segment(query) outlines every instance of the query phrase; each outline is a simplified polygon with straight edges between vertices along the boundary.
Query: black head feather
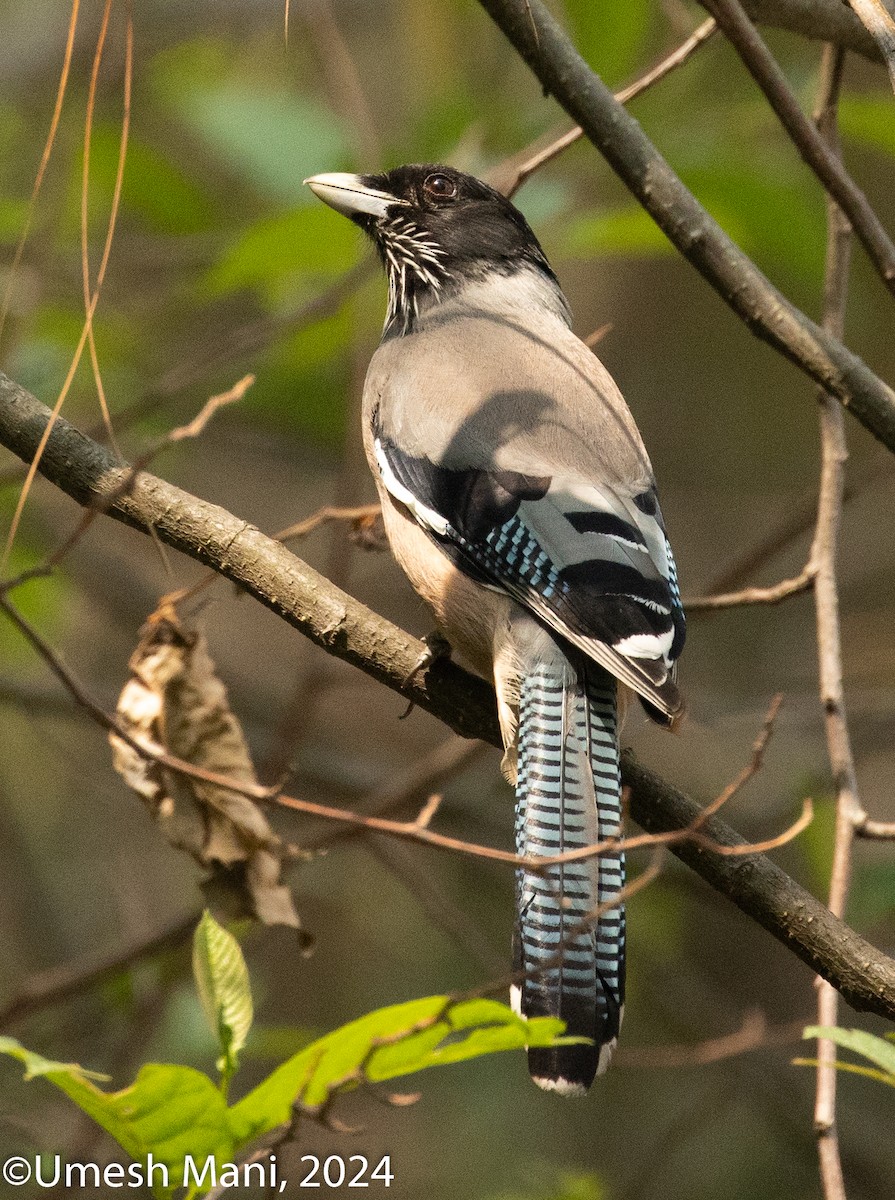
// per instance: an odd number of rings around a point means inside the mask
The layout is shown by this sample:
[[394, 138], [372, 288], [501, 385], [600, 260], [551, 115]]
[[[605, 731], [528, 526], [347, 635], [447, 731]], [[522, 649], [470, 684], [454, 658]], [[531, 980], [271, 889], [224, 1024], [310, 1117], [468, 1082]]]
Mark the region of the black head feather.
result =
[[386, 173], [360, 176], [358, 181], [373, 191], [395, 197], [395, 205], [387, 205], [382, 216], [359, 211], [349, 215], [375, 242], [390, 279], [390, 306], [386, 332], [407, 332], [412, 328], [422, 303], [439, 298], [457, 286], [492, 273], [509, 274], [526, 267], [542, 272], [553, 284], [557, 282], [540, 244], [522, 213], [502, 194], [479, 179], [447, 166], [436, 164], [403, 165]]

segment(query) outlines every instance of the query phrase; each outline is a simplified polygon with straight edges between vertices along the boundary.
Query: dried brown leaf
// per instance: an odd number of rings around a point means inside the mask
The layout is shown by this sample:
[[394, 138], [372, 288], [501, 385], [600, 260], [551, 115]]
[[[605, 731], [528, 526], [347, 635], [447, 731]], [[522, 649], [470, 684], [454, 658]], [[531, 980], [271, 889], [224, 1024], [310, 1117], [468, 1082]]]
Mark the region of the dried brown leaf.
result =
[[[232, 917], [252, 915], [266, 924], [282, 924], [301, 929], [290, 891], [281, 882], [282, 863], [287, 851], [256, 801], [218, 784], [184, 776], [144, 756], [113, 733], [110, 737], [115, 769], [148, 806], [166, 839], [211, 872], [203, 886], [208, 899]], [[129, 664], [130, 676], [118, 700], [118, 721], [136, 741], [245, 786], [258, 783], [242, 728], [229, 706], [226, 689], [217, 674], [203, 636], [181, 624], [171, 606], [163, 606], [147, 620]]]

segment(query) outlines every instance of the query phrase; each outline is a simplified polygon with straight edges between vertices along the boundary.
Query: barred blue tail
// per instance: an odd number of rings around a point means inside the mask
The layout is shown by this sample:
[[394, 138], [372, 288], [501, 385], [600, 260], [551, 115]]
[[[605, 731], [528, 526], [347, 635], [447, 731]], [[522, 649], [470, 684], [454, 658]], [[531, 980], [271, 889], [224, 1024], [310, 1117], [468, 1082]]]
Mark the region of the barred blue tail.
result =
[[[625, 920], [623, 908], [613, 908], [592, 922], [585, 922], [587, 915], [613, 899], [624, 885], [624, 856], [617, 853], [556, 865], [539, 874], [522, 869], [516, 873], [517, 912], [514, 939], [514, 970], [529, 973], [514, 994], [515, 1003], [525, 1016], [558, 1016], [566, 1022], [568, 1034], [592, 1038], [594, 1044], [529, 1050], [529, 1069], [538, 1086], [566, 1093], [583, 1092], [607, 1066], [619, 1032], [624, 994]], [[557, 653], [552, 661], [538, 665], [523, 680], [519, 708], [516, 843], [519, 855], [549, 857], [595, 843], [619, 832], [621, 820], [615, 678], [591, 662], [572, 663]]]

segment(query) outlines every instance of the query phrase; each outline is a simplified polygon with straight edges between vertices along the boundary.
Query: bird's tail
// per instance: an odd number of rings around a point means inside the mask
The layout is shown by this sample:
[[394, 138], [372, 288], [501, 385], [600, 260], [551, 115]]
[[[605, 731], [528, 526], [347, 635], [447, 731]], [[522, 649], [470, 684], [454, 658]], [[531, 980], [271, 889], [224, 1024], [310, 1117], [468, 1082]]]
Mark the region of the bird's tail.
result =
[[[556, 865], [539, 874], [521, 868], [517, 873], [517, 908], [514, 938], [514, 970], [527, 974], [514, 990], [514, 1005], [526, 1016], [557, 1016], [566, 1022], [566, 1034], [593, 1038], [593, 1043], [529, 1051], [529, 1068], [534, 1081], [545, 1089], [570, 1094], [586, 1092], [596, 1074], [605, 1071], [618, 1036], [624, 996], [625, 913], [619, 906], [588, 922], [586, 917], [614, 898], [624, 885], [624, 854], [615, 853]], [[536, 666], [522, 681], [519, 710], [516, 833], [517, 853], [526, 856], [549, 857], [595, 843], [618, 833], [621, 821], [616, 682], [605, 670], [589, 662], [571, 662], [558, 652], [552, 661]]]

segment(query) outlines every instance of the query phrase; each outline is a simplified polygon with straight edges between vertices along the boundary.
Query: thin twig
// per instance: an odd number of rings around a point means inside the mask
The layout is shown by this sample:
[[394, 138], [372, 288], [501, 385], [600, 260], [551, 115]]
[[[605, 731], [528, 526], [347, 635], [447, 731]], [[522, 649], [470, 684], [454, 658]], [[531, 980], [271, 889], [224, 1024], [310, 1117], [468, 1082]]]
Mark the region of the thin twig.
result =
[[63, 965], [31, 977], [22, 987], [17, 996], [0, 1011], [0, 1029], [4, 1029], [33, 1013], [63, 1002], [108, 981], [138, 963], [179, 947], [189, 940], [201, 914], [196, 911], [185, 918], [178, 919], [165, 929], [131, 945], [89, 961]]
[[81, 0], [72, 0], [64, 54], [50, 125], [30, 197], [24, 223], [18, 238], [13, 258], [8, 270], [6, 285], [0, 309], [0, 341], [3, 334], [16, 278], [32, 223], [38, 198], [57, 134], [69, 76]]
[[[25, 504], [38, 469], [39, 463], [54, 423], [61, 411], [75, 377], [87, 340], [92, 336], [94, 316], [103, 286], [110, 257], [117, 221], [130, 119], [130, 102], [132, 75], [132, 24], [129, 12], [126, 30], [126, 59], [124, 81], [124, 102], [120, 148], [112, 206], [109, 214], [102, 253], [93, 289], [87, 304], [81, 333], [66, 376], [56, 401], [51, 419], [28, 467], [15, 508], [0, 561], [0, 572], [4, 572], [12, 549]], [[97, 58], [101, 55], [104, 34], [101, 33], [97, 48]], [[77, 7], [76, 3], [73, 8], [73, 22], [76, 18]]]
[[772, 699], [765, 716], [762, 727], [753, 744], [751, 759], [730, 784], [726, 786], [704, 810], [705, 819], [717, 812], [753, 778], [761, 768], [766, 750], [774, 730], [776, 719], [783, 700], [783, 693], [778, 693]]
[[870, 819], [866, 813], [860, 813], [856, 820], [854, 828], [855, 835], [870, 840], [895, 840], [895, 822], [884, 822]]
[[[114, 502], [132, 488], [137, 477], [163, 450], [180, 441], [201, 435], [212, 416], [221, 408], [242, 399], [254, 382], [255, 376], [247, 375], [225, 392], [211, 397], [192, 421], [171, 431], [129, 466], [122, 465], [123, 475], [116, 488], [111, 492], [88, 507], [71, 533], [41, 562], [27, 569], [14, 578], [0, 582], [0, 594], [4, 594], [26, 582], [49, 575], [67, 556], [83, 537], [97, 517], [105, 513]], [[177, 602], [196, 592], [194, 587], [187, 592], [172, 594]], [[147, 529], [155, 541], [154, 526]]]
[[[204, 382], [210, 373], [241, 357], [262, 350], [282, 332], [296, 332], [338, 311], [351, 293], [373, 274], [375, 261], [368, 257], [309, 300], [284, 313], [260, 318], [228, 330], [223, 334], [197, 347], [194, 339], [187, 356], [167, 369], [147, 386], [139, 398], [114, 413], [116, 429], [121, 434], [142, 420], [155, 414], [179, 392]], [[24, 477], [26, 468], [15, 466], [0, 472], [0, 487], [15, 482]], [[103, 421], [86, 429], [87, 436], [101, 443], [109, 437]]]
[[[116, 718], [105, 712], [32, 625], [4, 595], [0, 594], [0, 607], [31, 644], [80, 706], [104, 729], [120, 738], [140, 756], [161, 765], [178, 774], [217, 786], [260, 803], [269, 803], [367, 831], [385, 834], [471, 857], [499, 862], [540, 874], [557, 865], [596, 858], [609, 853], [672, 845], [688, 839], [707, 849], [723, 855], [748, 855], [759, 852], [752, 844], [722, 845], [700, 831], [707, 821], [758, 769], [770, 729], [771, 715], [754, 749], [752, 761], [732, 784], [695, 816], [687, 827], [656, 834], [647, 833], [628, 838], [609, 837], [591, 845], [550, 857], [528, 857], [437, 833], [414, 821], [404, 822], [364, 814], [282, 794], [278, 786], [267, 787], [233, 779], [226, 775], [198, 766], [169, 753], [161, 746], [133, 736]], [[806, 801], [799, 819], [778, 837], [760, 845], [781, 845], [798, 835], [811, 818], [810, 801]]]
[[789, 1044], [801, 1040], [805, 1021], [796, 1021], [776, 1026], [769, 1025], [763, 1011], [756, 1009], [746, 1013], [740, 1028], [731, 1033], [692, 1044], [633, 1047], [620, 1047], [613, 1056], [613, 1065], [625, 1068], [669, 1069], [712, 1064], [762, 1048]]
[[378, 503], [348, 507], [343, 507], [327, 505], [323, 506], [310, 516], [283, 529], [272, 535], [277, 540], [285, 544], [290, 541], [302, 539], [325, 523], [347, 521], [358, 527], [377, 518], [381, 512], [381, 507]]
[[[552, 138], [546, 146], [541, 146], [542, 139], [506, 160], [492, 172], [496, 184], [511, 198], [535, 171], [554, 159], [581, 138], [584, 132], [580, 125], [575, 127]], [[708, 18], [684, 42], [636, 81], [615, 94], [619, 103], [626, 104], [640, 95], [672, 71], [686, 62], [698, 48], [710, 39], [717, 29], [715, 18]]]
[[699, 0], [711, 12], [761, 89], [803, 159], [845, 214], [887, 288], [895, 295], [895, 246], [864, 194], [845, 169], [840, 155], [834, 152], [802, 109], [792, 92], [784, 74], [738, 0]]
[[809, 591], [814, 586], [815, 570], [809, 562], [798, 575], [768, 587], [752, 587], [729, 593], [721, 593], [685, 598], [683, 602], [688, 615], [695, 612], [708, 611], [754, 605], [775, 605], [791, 597]]
[[[836, 790], [836, 821], [828, 908], [838, 917], [843, 917], [848, 893], [856, 813], [860, 812], [855, 769], [844, 703], [836, 560], [844, 486], [844, 468], [847, 455], [843, 415], [840, 406], [826, 393], [819, 394], [822, 457], [817, 524], [810, 557], [816, 568], [815, 594], [820, 696], [824, 714], [827, 749]], [[825, 1200], [846, 1200], [836, 1127], [836, 1091], [835, 1046], [823, 1038], [819, 1042], [814, 1120], [817, 1137], [821, 1179]], [[827, 212], [828, 233], [823, 312], [824, 326], [836, 336], [841, 336], [845, 318], [851, 250], [851, 231], [845, 213], [828, 197]], [[817, 126], [833, 154], [838, 154], [837, 109], [845, 52], [828, 45], [824, 52], [816, 116]], [[831, 1027], [838, 1022], [838, 994], [825, 981], [818, 981], [818, 1024]]]
[[[750, 576], [801, 536], [815, 528], [817, 515], [817, 496], [815, 488], [804, 498], [788, 505], [786, 514], [778, 521], [756, 542], [741, 552], [716, 575], [706, 588], [706, 595], [709, 599], [716, 595], [731, 592], [745, 584]], [[865, 468], [859, 478], [847, 481], [843, 497], [843, 504], [849, 503], [881, 480], [892, 478], [892, 461], [886, 457]]]

